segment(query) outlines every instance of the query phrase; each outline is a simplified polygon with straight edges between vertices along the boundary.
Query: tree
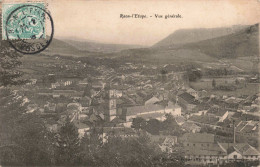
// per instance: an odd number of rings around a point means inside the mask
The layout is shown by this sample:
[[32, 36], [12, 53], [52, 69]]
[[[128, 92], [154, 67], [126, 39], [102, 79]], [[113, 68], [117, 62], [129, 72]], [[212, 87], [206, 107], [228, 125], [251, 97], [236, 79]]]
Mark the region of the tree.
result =
[[240, 83], [238, 79], [236, 79], [235, 82], [236, 85], [239, 85]]
[[132, 138], [127, 138], [123, 139], [119, 137], [112, 137], [114, 136], [109, 137], [107, 143], [104, 143], [102, 150], [103, 153], [99, 154], [100, 156], [99, 166], [148, 166], [146, 167], [154, 166], [155, 160], [154, 162], [155, 157], [158, 157], [160, 153], [160, 150], [158, 146], [153, 144], [148, 136], [144, 134], [140, 134], [138, 137]]
[[226, 75], [228, 74], [228, 71], [225, 67], [224, 69], [224, 73], [223, 71], [224, 75]]
[[[19, 152], [25, 150], [22, 148], [21, 150], [19, 146], [17, 146], [14, 140], [16, 138], [14, 137], [15, 133], [14, 130], [17, 128], [17, 122], [15, 121], [25, 113], [25, 106], [22, 106], [23, 99], [21, 98], [17, 98], [19, 97], [17, 94], [10, 90], [5, 88], [0, 88], [0, 123], [0, 157], [1, 163], [6, 164], [15, 165], [15, 163], [21, 163], [21, 162], [23, 158]], [[17, 152], [13, 150], [17, 148]]]
[[166, 116], [165, 114], [166, 118], [163, 122], [162, 124], [162, 128], [163, 128], [165, 133], [168, 135], [180, 135], [182, 132], [181, 128], [179, 126], [174, 118], [171, 114], [166, 114]]
[[202, 74], [200, 70], [192, 69], [188, 69], [186, 73], [187, 76], [189, 81], [194, 82], [201, 78], [202, 76]]
[[146, 131], [154, 135], [158, 135], [161, 128], [161, 122], [159, 120], [155, 119], [149, 119], [151, 120], [147, 121], [147, 124], [145, 128]]
[[92, 86], [89, 84], [88, 83], [84, 89], [83, 97], [87, 96], [90, 97], [91, 97], [91, 92]]
[[26, 109], [27, 105], [23, 101], [23, 96], [17, 94], [8, 89], [2, 88], [0, 90], [0, 128], [0, 159], [2, 164], [11, 165], [49, 165], [54, 162], [53, 155], [54, 151], [53, 142], [53, 137], [51, 133], [45, 128], [43, 120], [35, 113], [26, 113]]
[[216, 86], [216, 82], [214, 78], [212, 81], [212, 87], [215, 88]]
[[18, 53], [13, 49], [10, 47], [7, 41], [1, 41], [0, 44], [1, 55], [0, 58], [0, 86], [1, 86], [20, 85], [25, 83], [27, 81], [21, 79], [22, 73], [16, 69], [21, 65], [21, 61], [18, 59], [23, 56], [22, 55]]
[[164, 69], [163, 69], [160, 71], [161, 75], [161, 80], [162, 82], [166, 82], [167, 80], [167, 74], [168, 72]]
[[18, 85], [26, 84], [26, 80], [21, 79], [22, 73], [16, 68], [21, 65], [21, 61], [18, 59], [23, 56], [12, 49], [9, 45], [7, 41], [0, 41], [0, 48], [1, 52], [0, 57], [0, 122], [0, 160], [1, 164], [10, 165], [51, 165], [54, 161], [53, 157], [54, 153], [53, 140], [53, 135], [49, 132], [47, 130], [42, 119], [37, 114], [33, 113], [27, 113], [27, 103], [24, 102], [24, 95], [18, 92], [19, 93], [14, 92], [7, 88], [7, 86]]
[[80, 142], [80, 146], [82, 151], [81, 152], [81, 162], [88, 165], [93, 166], [97, 165], [98, 161], [98, 155], [101, 154], [101, 149], [103, 142], [101, 136], [100, 138], [100, 133], [97, 128], [92, 128], [89, 132], [89, 134], [87, 133], [86, 132]]
[[58, 133], [59, 135], [57, 143], [56, 155], [57, 163], [58, 165], [63, 164], [70, 165], [78, 163], [79, 159], [80, 145], [80, 141], [78, 135], [79, 137], [78, 131], [74, 124], [71, 122], [70, 121], [68, 117], [67, 117], [65, 125], [61, 127], [61, 128]]
[[145, 119], [144, 119], [140, 117], [136, 117], [138, 118], [134, 118], [131, 126], [133, 128], [136, 130], [144, 129], [146, 125], [146, 123]]
[[21, 151], [23, 157], [23, 161], [25, 165], [51, 165], [55, 162], [54, 157], [54, 153], [55, 149], [54, 144], [54, 134], [47, 130], [43, 121], [37, 114], [33, 113], [29, 113], [21, 116], [17, 121], [17, 125], [15, 131], [14, 129], [15, 135], [13, 135], [15, 143], [23, 149], [22, 153]]

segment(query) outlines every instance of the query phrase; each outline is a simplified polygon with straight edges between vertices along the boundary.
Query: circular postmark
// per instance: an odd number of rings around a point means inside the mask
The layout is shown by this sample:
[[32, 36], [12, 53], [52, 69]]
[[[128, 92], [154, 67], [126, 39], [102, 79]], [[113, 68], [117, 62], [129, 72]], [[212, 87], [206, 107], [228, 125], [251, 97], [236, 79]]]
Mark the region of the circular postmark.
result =
[[24, 5], [17, 8], [11, 12], [8, 16], [6, 20], [6, 24], [5, 29], [7, 39], [12, 47], [17, 51], [24, 54], [35, 54], [40, 52], [44, 50], [48, 47], [52, 40], [54, 32], [54, 26], [52, 16], [42, 8], [38, 6], [32, 5]]

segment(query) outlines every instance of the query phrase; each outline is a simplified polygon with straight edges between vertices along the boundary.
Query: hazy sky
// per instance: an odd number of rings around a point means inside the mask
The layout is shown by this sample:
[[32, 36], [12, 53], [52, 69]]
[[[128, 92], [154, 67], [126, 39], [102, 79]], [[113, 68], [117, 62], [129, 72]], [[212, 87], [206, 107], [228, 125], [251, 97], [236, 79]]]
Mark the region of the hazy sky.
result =
[[[140, 1], [97, 1], [75, 0], [68, 1], [62, 0], [49, 0], [49, 9], [54, 20], [55, 30], [55, 37], [72, 37], [82, 39], [92, 40], [105, 43], [131, 44], [146, 45], [151, 45], [157, 42], [176, 30], [186, 28], [207, 28], [229, 26], [239, 24], [254, 24], [258, 22], [260, 17], [260, 1], [256, 0], [183, 0], [179, 1], [175, 0], [171, 1], [150, 1], [146, 0]], [[153, 15], [158, 14], [164, 15], [169, 14], [180, 14], [184, 18], [178, 19], [156, 19]], [[131, 18], [125, 19], [121, 19], [119, 14], [145, 14], [150, 18], [144, 19]]]

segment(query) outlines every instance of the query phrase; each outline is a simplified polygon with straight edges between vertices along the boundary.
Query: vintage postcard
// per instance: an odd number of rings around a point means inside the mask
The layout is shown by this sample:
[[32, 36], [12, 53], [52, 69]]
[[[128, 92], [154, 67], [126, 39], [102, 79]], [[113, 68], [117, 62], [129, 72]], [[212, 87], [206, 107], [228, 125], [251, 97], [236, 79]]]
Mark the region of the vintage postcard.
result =
[[247, 167], [256, 167], [260, 165], [259, 129], [260, 109], [259, 23], [260, 19], [260, 0], [254, 0], [125, 0], [121, 1], [107, 0], [0, 0], [1, 25], [0, 52], [0, 166], [75, 166], [98, 167]]

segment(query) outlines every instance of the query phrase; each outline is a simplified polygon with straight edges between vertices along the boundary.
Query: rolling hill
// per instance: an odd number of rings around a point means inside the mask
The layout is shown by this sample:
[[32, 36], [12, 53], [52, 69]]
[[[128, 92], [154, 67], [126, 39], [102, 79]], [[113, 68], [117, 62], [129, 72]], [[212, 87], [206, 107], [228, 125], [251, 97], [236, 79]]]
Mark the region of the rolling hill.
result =
[[73, 46], [72, 46], [61, 40], [59, 40], [55, 38], [54, 37], [50, 45], [49, 46], [43, 53], [53, 54], [68, 55], [72, 54], [73, 55], [77, 55], [82, 54], [80, 50], [79, 50]]
[[224, 36], [206, 40], [194, 43], [185, 44], [185, 45], [179, 47], [180, 49], [184, 49], [197, 50], [200, 52], [215, 58], [231, 58], [251, 56], [259, 56], [259, 26], [260, 25], [256, 24], [249, 27], [243, 29], [235, 33]]
[[236, 26], [220, 28], [209, 28], [189, 29], [181, 29], [174, 32], [165, 38], [153, 45], [153, 47], [169, 47], [177, 45], [177, 46], [182, 44], [198, 42], [199, 41], [210, 39], [218, 37], [223, 36], [237, 32], [249, 26], [236, 25]]
[[70, 45], [78, 49], [79, 50], [83, 51], [96, 52], [109, 53], [118, 52], [123, 50], [137, 48], [141, 48], [142, 46], [137, 45], [133, 45], [115, 44], [109, 44], [99, 43], [91, 41], [86, 41], [70, 40], [66, 39], [63, 41]]
[[74, 46], [68, 43], [63, 40], [58, 39], [54, 37], [51, 43], [47, 49], [42, 52], [43, 54], [52, 55], [68, 56], [75, 57], [83, 57], [92, 56], [96, 56], [100, 57], [101, 56], [106, 56], [103, 53], [99, 52], [94, 52], [86, 50], [81, 50]]
[[[139, 62], [143, 61], [164, 62], [170, 63], [189, 62], [196, 62], [200, 63], [215, 62], [221, 58], [228, 59], [229, 62], [232, 63], [239, 59], [243, 57], [248, 59], [249, 62], [250, 57], [259, 55], [259, 41], [259, 31], [258, 33], [259, 28], [258, 24], [250, 26], [240, 26], [245, 27], [233, 33], [209, 39], [194, 42], [178, 44], [173, 45], [169, 46], [168, 43], [159, 42], [161, 46], [157, 47], [154, 46], [150, 48], [140, 49], [133, 49], [121, 51], [118, 55], [118, 59], [122, 58], [127, 61], [132, 61]], [[239, 67], [241, 63], [235, 63]]]

